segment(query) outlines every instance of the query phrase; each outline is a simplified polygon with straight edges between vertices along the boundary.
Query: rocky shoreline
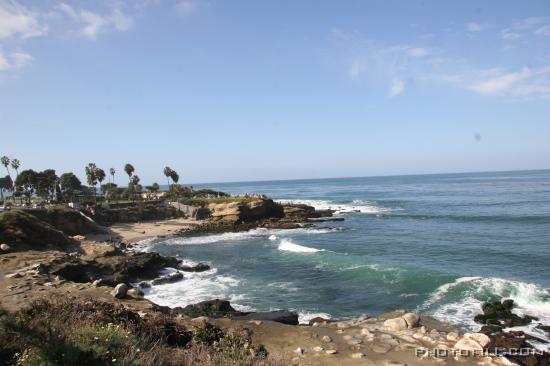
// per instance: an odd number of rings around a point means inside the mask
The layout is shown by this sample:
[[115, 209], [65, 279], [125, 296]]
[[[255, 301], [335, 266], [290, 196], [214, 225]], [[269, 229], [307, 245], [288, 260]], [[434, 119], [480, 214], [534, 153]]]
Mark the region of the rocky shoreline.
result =
[[[343, 322], [333, 322], [319, 318], [312, 320], [308, 326], [298, 326], [298, 314], [288, 311], [244, 312], [236, 311], [228, 301], [216, 299], [184, 307], [170, 308], [156, 305], [143, 298], [143, 288], [184, 279], [182, 272], [209, 270], [208, 266], [202, 263], [195, 266], [183, 265], [178, 259], [154, 253], [135, 252], [131, 250], [137, 241], [152, 237], [176, 235], [192, 235], [264, 228], [290, 229], [317, 224], [326, 220], [342, 220], [333, 216], [333, 210], [317, 211], [312, 206], [291, 204], [280, 205], [267, 198], [242, 204], [221, 204], [211, 207], [211, 216], [205, 220], [191, 220], [180, 218], [159, 221], [120, 223], [104, 229], [71, 212], [66, 220], [61, 212], [32, 214], [15, 210], [2, 214], [0, 241], [4, 243], [0, 257], [0, 306], [15, 313], [35, 302], [56, 298], [92, 299], [121, 305], [142, 317], [160, 314], [175, 319], [186, 327], [195, 328], [212, 324], [225, 330], [244, 326], [251, 331], [252, 338], [264, 345], [268, 351], [286, 364], [321, 365], [325, 364], [426, 365], [510, 365], [512, 361], [522, 365], [548, 365], [548, 353], [523, 355], [493, 356], [489, 351], [496, 348], [530, 349], [530, 338], [521, 332], [503, 332], [503, 327], [523, 324], [532, 320], [527, 317], [519, 317], [512, 312], [513, 304], [509, 301], [487, 304], [476, 320], [484, 325], [480, 333], [465, 333], [453, 325], [440, 322], [430, 317], [399, 311], [374, 317], [365, 317]], [[170, 275], [161, 275], [166, 267], [175, 269]], [[448, 354], [433, 354], [432, 349], [447, 350]], [[455, 349], [477, 356], [454, 354]]]

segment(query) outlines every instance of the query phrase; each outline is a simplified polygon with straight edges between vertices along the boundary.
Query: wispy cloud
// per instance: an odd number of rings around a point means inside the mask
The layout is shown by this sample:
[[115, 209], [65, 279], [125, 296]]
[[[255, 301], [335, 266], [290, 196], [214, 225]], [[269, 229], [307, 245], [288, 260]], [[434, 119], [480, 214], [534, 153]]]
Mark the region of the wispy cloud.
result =
[[345, 31], [337, 27], [333, 27], [331, 30], [331, 35], [336, 38], [341, 40], [348, 41], [354, 38], [357, 34], [357, 32], [351, 32]]
[[544, 36], [550, 36], [550, 25], [546, 25], [537, 29], [534, 33], [534, 34]]
[[206, 7], [211, 4], [207, 2], [202, 0], [179, 0], [175, 3], [174, 7], [177, 13], [181, 16], [185, 17], [193, 14], [200, 10], [200, 8]]
[[427, 49], [419, 47], [412, 47], [407, 49], [407, 54], [412, 57], [423, 57], [427, 55], [429, 53]]
[[0, 0], [0, 39], [4, 39], [17, 36], [23, 39], [34, 37], [41, 36], [47, 33], [48, 29], [46, 25], [39, 22], [37, 15], [15, 1]]
[[120, 31], [125, 31], [129, 29], [133, 26], [134, 22], [133, 18], [129, 15], [124, 13], [121, 8], [121, 3], [114, 3], [114, 4], [108, 13], [102, 14], [85, 9], [77, 10], [65, 3], [60, 3], [56, 8], [75, 22], [80, 25], [81, 29], [80, 30], [81, 34], [91, 39], [96, 39], [99, 33], [104, 31], [109, 28], [113, 28]]
[[467, 31], [472, 33], [479, 32], [486, 30], [489, 26], [488, 24], [484, 23], [480, 23], [470, 22], [465, 25]]
[[22, 52], [12, 52], [8, 54], [4, 53], [0, 48], [0, 71], [6, 71], [19, 69], [25, 66], [31, 62], [33, 58], [29, 54]]
[[542, 98], [546, 99], [550, 98], [550, 66], [536, 68], [524, 67], [520, 70], [510, 71], [500, 68], [496, 68], [485, 70], [474, 70], [463, 74], [446, 76], [442, 79], [462, 88], [474, 92], [483, 96], [502, 97], [529, 98]]
[[355, 80], [359, 79], [365, 69], [365, 65], [364, 65], [363, 61], [358, 58], [357, 58], [352, 61], [348, 71], [348, 75], [350, 79]]
[[396, 79], [395, 81], [394, 79], [390, 87], [390, 91], [389, 95], [392, 97], [398, 96], [399, 95], [403, 93], [405, 89], [405, 82], [402, 80]]

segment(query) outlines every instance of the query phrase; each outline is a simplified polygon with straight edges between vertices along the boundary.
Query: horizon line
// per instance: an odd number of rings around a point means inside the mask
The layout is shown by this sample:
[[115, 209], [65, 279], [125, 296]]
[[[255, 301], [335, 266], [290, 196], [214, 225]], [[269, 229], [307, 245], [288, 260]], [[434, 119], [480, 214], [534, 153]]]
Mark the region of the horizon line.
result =
[[[408, 174], [393, 174], [383, 175], [361, 176], [348, 176], [332, 177], [310, 178], [279, 179], [233, 181], [217, 182], [207, 182], [187, 183], [187, 185], [195, 185], [224, 184], [252, 183], [273, 182], [305, 181], [312, 180], [350, 179], [369, 178], [399, 177], [421, 176], [442, 175], [474, 174], [491, 173], [501, 173], [524, 172], [550, 171], [550, 168], [540, 168], [538, 169], [530, 169], [508, 170], [482, 171], [447, 172], [445, 173], [430, 173]], [[165, 186], [163, 183], [161, 186]]]

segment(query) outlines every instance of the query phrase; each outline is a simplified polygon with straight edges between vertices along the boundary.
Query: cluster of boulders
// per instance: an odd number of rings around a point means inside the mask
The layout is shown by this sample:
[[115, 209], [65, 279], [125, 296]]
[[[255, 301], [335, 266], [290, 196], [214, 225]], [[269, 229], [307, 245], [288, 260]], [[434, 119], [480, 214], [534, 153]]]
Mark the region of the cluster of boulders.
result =
[[478, 323], [484, 324], [482, 328], [481, 332], [489, 334], [501, 331], [504, 327], [525, 326], [538, 318], [526, 315], [522, 317], [512, 312], [514, 305], [514, 301], [511, 299], [505, 299], [501, 301], [487, 302], [482, 305], [483, 314], [479, 314], [474, 317], [474, 321]]

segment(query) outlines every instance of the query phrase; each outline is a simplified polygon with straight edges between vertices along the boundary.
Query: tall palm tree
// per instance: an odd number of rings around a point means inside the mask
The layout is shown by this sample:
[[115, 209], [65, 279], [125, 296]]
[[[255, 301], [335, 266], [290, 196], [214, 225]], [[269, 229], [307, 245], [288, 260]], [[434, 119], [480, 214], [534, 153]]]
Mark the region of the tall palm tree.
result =
[[103, 169], [98, 168], [96, 171], [96, 177], [99, 183], [100, 187], [103, 180], [105, 179], [106, 175]]
[[19, 160], [17, 159], [12, 159], [11, 163], [11, 167], [16, 171], [16, 178], [19, 175], [18, 170], [21, 164]]
[[167, 178], [168, 188], [167, 186], [168, 192], [170, 189], [170, 178], [172, 174], [173, 170], [170, 167], [166, 166], [163, 172], [164, 174]]
[[87, 178], [87, 184], [93, 187], [94, 199], [94, 203], [97, 204], [96, 190], [97, 178], [98, 180], [97, 173], [98, 169], [95, 163], [90, 163], [85, 167], [85, 171]]
[[125, 165], [124, 170], [127, 174], [129, 177], [129, 182], [131, 182], [131, 178], [135, 170], [135, 168], [129, 163]]
[[[109, 169], [110, 176], [112, 177], [112, 182], [109, 183], [115, 184], [114, 183], [114, 179], [116, 171], [114, 167], [113, 167]], [[112, 191], [113, 187], [112, 184], [109, 188], [109, 196], [112, 197]]]
[[[10, 181], [12, 182], [12, 189], [13, 187], [13, 179], [11, 178], [11, 174], [8, 167], [10, 163], [10, 158], [6, 156], [2, 156], [0, 159], [1, 164], [4, 165], [9, 177], [10, 177]], [[12, 197], [15, 203], [15, 195], [12, 195]]]

